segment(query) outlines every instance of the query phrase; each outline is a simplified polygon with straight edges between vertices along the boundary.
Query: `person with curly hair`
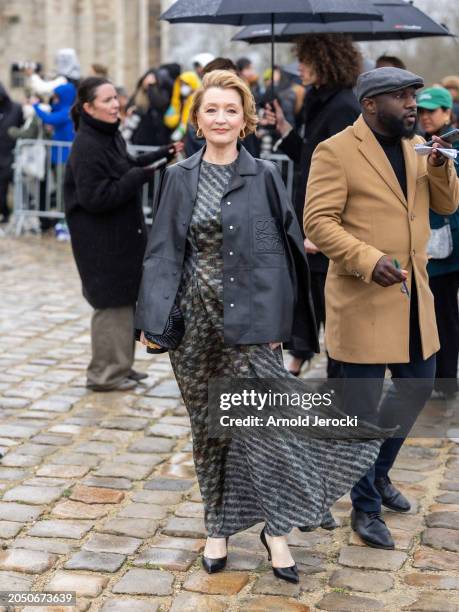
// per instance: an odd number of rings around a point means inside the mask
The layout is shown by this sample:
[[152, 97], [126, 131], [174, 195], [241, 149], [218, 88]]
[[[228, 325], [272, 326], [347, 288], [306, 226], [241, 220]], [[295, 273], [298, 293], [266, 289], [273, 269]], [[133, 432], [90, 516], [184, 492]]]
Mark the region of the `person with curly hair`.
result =
[[[302, 218], [307, 184], [312, 155], [317, 145], [352, 124], [360, 114], [359, 106], [352, 89], [361, 70], [362, 57], [348, 36], [341, 34], [302, 35], [297, 42], [297, 53], [300, 77], [307, 90], [303, 107], [295, 128], [286, 120], [280, 104], [274, 99], [274, 108], [267, 104], [265, 116], [267, 122], [276, 126], [281, 138], [275, 146], [290, 157], [296, 164], [294, 192], [294, 207], [299, 220]], [[328, 260], [306, 236], [305, 242], [311, 273], [312, 293], [316, 318], [318, 325], [325, 324], [325, 300], [324, 296], [325, 280], [328, 267]], [[293, 374], [299, 375], [303, 364], [311, 359], [313, 355], [302, 351], [291, 351], [292, 359], [288, 367]], [[340, 377], [340, 364], [329, 357], [327, 370], [328, 378]]]

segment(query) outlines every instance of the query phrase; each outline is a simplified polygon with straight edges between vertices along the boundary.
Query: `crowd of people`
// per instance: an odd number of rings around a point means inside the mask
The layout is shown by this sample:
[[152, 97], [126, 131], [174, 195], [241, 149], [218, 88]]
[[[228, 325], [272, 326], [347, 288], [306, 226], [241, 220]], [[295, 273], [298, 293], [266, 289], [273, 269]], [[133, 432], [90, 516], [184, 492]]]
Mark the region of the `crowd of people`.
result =
[[[391, 482], [389, 472], [405, 439], [375, 435], [365, 439], [303, 439], [254, 435], [222, 440], [208, 436], [208, 383], [215, 378], [277, 379], [293, 385], [319, 349], [319, 326], [324, 326], [329, 379], [372, 381], [367, 387], [344, 386], [343, 401], [367, 414], [378, 412], [387, 367], [395, 379], [415, 380], [415, 386], [392, 385], [381, 403], [387, 414], [401, 415], [409, 402], [411, 427], [434, 389], [444, 399], [456, 396], [459, 343], [458, 289], [459, 285], [459, 163], [439, 151], [459, 146], [444, 135], [457, 125], [459, 77], [450, 76], [429, 87], [396, 57], [382, 56], [366, 71], [360, 51], [348, 37], [339, 34], [303, 36], [296, 44], [298, 71], [275, 66], [259, 79], [250, 60], [197, 56], [188, 68], [166, 63], [142, 74], [132, 95], [111, 83], [103, 66], [93, 65], [93, 74], [82, 80], [76, 56], [67, 50], [59, 56], [57, 78], [47, 82], [35, 73], [28, 74], [28, 103], [24, 110], [0, 88], [1, 134], [2, 215], [8, 221], [5, 185], [11, 180], [14, 140], [27, 132], [73, 143], [67, 159], [53, 147], [51, 166], [65, 165], [64, 195], [68, 228], [85, 298], [94, 309], [91, 327], [92, 358], [87, 371], [87, 387], [95, 392], [133, 389], [146, 375], [133, 369], [135, 336], [153, 353], [168, 352], [192, 425], [195, 466], [203, 499], [208, 537], [202, 560], [209, 574], [225, 568], [228, 537], [263, 521], [261, 536], [277, 578], [298, 583], [298, 572], [286, 541], [294, 526], [304, 530], [337, 527], [329, 510], [337, 499], [351, 489], [352, 527], [367, 546], [393, 550], [395, 542], [381, 515], [381, 505], [398, 512], [409, 512], [410, 502]], [[153, 225], [148, 235], [140, 203], [140, 189], [162, 168], [153, 208]], [[277, 166], [266, 158], [267, 151], [283, 152], [296, 164], [292, 203]], [[135, 157], [128, 153], [127, 144], [156, 147], [154, 151]], [[432, 145], [423, 157], [414, 150], [426, 140]], [[288, 369], [284, 368], [282, 347], [292, 351]]]

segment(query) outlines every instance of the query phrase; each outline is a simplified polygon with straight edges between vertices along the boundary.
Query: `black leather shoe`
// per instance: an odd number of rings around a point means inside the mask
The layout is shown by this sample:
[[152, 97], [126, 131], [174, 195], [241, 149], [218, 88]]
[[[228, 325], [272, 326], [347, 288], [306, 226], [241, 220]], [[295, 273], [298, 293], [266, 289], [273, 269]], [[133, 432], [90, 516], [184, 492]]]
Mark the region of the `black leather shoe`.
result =
[[351, 515], [351, 528], [357, 533], [364, 543], [371, 547], [392, 550], [396, 547], [395, 546], [391, 534], [384, 521], [380, 512], [366, 512], [353, 509]]
[[[225, 568], [227, 561], [227, 554], [223, 557], [217, 558], [210, 558], [203, 555], [202, 560], [202, 565], [206, 572], [209, 574], [215, 573], [221, 571]], [[226, 539], [226, 543], [228, 543], [228, 536]]]
[[[286, 567], [280, 568], [272, 567], [273, 572], [276, 577], [291, 583], [298, 583], [299, 579], [298, 572], [296, 564]], [[271, 552], [266, 540], [265, 531], [264, 527], [260, 534], [260, 538], [267, 551], [268, 555], [268, 560], [271, 560]]]
[[409, 502], [406, 498], [391, 482], [389, 476], [378, 478], [375, 479], [375, 486], [380, 494], [382, 499], [382, 504], [386, 507], [394, 511], [401, 512], [407, 512], [410, 510], [411, 506]]
[[86, 387], [91, 390], [95, 392], [125, 391], [130, 390], [136, 387], [137, 383], [136, 381], [129, 378], [125, 378], [115, 385], [107, 387], [104, 386], [94, 385], [90, 383], [87, 383]]

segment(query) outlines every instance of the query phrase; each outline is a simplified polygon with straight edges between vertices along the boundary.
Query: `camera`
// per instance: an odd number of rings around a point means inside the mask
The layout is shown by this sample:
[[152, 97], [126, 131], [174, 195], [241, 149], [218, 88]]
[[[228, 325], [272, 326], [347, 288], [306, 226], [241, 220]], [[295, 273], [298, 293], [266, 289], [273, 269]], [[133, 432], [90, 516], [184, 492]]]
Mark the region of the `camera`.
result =
[[35, 73], [41, 72], [42, 68], [42, 64], [37, 62], [27, 61], [21, 62], [15, 62], [11, 64], [10, 73], [10, 81], [11, 87], [16, 88], [20, 88], [24, 87], [25, 83], [25, 70], [30, 69]]
[[11, 68], [11, 73], [18, 72], [23, 72], [27, 69], [31, 69], [32, 71], [36, 73], [41, 71], [42, 67], [41, 63], [30, 61], [24, 61], [22, 62], [16, 62], [12, 63]]

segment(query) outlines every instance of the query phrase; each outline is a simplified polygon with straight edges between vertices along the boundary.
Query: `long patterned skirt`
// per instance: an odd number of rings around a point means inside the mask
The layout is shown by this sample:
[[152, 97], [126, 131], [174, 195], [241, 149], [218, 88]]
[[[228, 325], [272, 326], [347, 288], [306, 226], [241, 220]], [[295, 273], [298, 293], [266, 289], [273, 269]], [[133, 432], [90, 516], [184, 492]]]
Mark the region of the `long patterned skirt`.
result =
[[224, 537], [246, 529], [259, 522], [265, 522], [268, 534], [275, 536], [288, 534], [294, 526], [311, 530], [318, 527], [331, 528], [336, 526], [329, 508], [364, 475], [375, 461], [382, 440], [343, 440], [300, 438], [294, 435], [265, 436], [257, 434], [229, 439], [207, 438], [208, 383], [211, 378], [263, 378], [278, 379], [292, 376], [284, 369], [281, 349], [271, 350], [268, 344], [225, 346], [223, 339], [223, 304], [217, 293], [208, 290], [192, 268], [183, 285], [178, 302], [185, 318], [186, 333], [178, 349], [169, 353], [175, 375], [191, 420], [194, 461], [205, 510], [205, 523], [210, 537]]

